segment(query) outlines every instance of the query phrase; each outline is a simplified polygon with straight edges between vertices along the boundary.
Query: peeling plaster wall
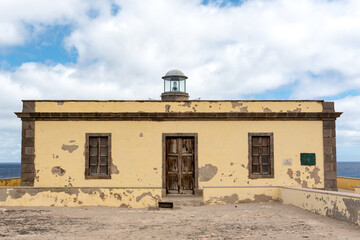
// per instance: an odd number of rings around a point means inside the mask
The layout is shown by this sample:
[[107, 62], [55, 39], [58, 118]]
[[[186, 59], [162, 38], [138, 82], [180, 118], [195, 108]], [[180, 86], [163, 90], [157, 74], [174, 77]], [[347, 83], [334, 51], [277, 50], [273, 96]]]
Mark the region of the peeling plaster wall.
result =
[[307, 190], [285, 187], [281, 187], [279, 191], [280, 191], [280, 197], [281, 201], [285, 204], [290, 204], [310, 211], [318, 214], [334, 218], [340, 220], [351, 222], [360, 225], [360, 194], [340, 193], [330, 191], [310, 190], [312, 189]]
[[[322, 171], [320, 167], [321, 165], [322, 164], [318, 163], [314, 166], [302, 166], [299, 164], [297, 168], [292, 167], [288, 167], [287, 171], [288, 179], [289, 177], [289, 182], [288, 186], [300, 186], [303, 188], [322, 188], [324, 187], [319, 187], [324, 185], [323, 171]], [[299, 158], [299, 155], [296, 156]]]
[[[35, 127], [35, 176], [34, 187], [72, 187], [162, 187], [162, 133], [198, 133], [198, 165], [200, 170], [199, 177], [199, 188], [206, 186], [301, 186], [312, 188], [324, 188], [323, 171], [322, 123], [318, 121], [168, 121], [164, 122], [146, 121], [37, 121]], [[84, 179], [85, 161], [84, 151], [86, 133], [108, 133], [112, 134], [111, 148], [113, 165], [111, 179]], [[248, 160], [248, 132], [274, 132], [274, 178], [260, 179], [249, 179]], [[316, 166], [300, 166], [300, 152], [312, 152], [316, 154]], [[63, 148], [64, 144], [80, 146], [72, 151]], [[283, 159], [292, 159], [292, 166], [283, 166]], [[288, 172], [289, 167], [293, 173], [291, 177]]]
[[284, 204], [289, 204], [325, 216], [334, 218], [343, 221], [351, 222], [360, 225], [360, 194], [356, 194], [348, 193], [310, 189], [297, 188], [293, 187], [265, 187], [260, 186], [256, 187], [204, 187], [204, 203], [212, 205], [215, 204], [235, 204], [247, 202], [257, 202], [280, 201]]
[[360, 186], [360, 179], [358, 178], [341, 177], [337, 177], [337, 184], [338, 188], [342, 188], [345, 189], [354, 190], [356, 186]]
[[36, 112], [93, 112], [95, 108], [97, 112], [322, 112], [322, 101], [240, 101], [188, 101], [182, 102], [178, 101], [174, 102], [156, 101], [61, 101], [61, 105], [58, 101], [37, 101], [35, 107]]
[[11, 188], [0, 188], [0, 206], [66, 206], [70, 207], [89, 206], [109, 206], [133, 208], [139, 208], [154, 207], [158, 205], [161, 193], [161, 189], [142, 189], [108, 188], [48, 188], [26, 187]]
[[5, 186], [20, 186], [21, 179], [19, 178], [8, 178], [6, 179], [0, 179], [0, 187]]
[[218, 204], [232, 204], [243, 203], [256, 202], [260, 202], [279, 201], [279, 187], [232, 187], [228, 186], [230, 187], [225, 187], [221, 188], [217, 187], [205, 187], [203, 193], [203, 200], [205, 204], [213, 205]]

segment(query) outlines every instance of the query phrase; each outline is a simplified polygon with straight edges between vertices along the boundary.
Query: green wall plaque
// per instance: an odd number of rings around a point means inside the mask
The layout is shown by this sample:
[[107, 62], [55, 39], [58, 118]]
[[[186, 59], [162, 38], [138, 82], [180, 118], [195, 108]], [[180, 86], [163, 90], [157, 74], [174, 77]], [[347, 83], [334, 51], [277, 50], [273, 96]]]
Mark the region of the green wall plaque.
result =
[[301, 165], [308, 165], [306, 166], [315, 165], [316, 163], [316, 157], [315, 153], [301, 153], [300, 156], [301, 161]]

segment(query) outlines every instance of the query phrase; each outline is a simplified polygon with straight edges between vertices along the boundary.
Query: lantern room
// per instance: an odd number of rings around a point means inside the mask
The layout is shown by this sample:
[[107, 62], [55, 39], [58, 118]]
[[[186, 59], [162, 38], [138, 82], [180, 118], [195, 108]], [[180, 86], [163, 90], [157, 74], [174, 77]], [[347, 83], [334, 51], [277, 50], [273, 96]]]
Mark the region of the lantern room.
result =
[[164, 79], [164, 91], [161, 96], [162, 100], [169, 101], [179, 101], [188, 100], [189, 96], [186, 92], [186, 79], [188, 78], [182, 71], [178, 70], [174, 69], [176, 70], [170, 70], [161, 78]]

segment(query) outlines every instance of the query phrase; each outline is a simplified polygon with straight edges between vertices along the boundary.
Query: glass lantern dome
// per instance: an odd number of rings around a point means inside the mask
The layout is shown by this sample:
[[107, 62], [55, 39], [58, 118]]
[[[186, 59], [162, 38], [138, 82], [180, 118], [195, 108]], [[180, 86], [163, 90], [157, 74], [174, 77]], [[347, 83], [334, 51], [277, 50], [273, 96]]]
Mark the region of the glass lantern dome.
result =
[[164, 93], [169, 92], [186, 92], [186, 79], [188, 78], [182, 71], [178, 70], [170, 70], [161, 78], [164, 79]]

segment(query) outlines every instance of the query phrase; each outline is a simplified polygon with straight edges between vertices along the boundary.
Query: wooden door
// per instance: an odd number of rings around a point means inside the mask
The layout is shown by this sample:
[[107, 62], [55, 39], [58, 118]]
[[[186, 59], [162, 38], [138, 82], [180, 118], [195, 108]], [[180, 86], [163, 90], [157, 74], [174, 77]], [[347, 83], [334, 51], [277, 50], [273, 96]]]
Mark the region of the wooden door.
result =
[[179, 138], [175, 137], [171, 137], [166, 139], [166, 179], [167, 193], [186, 194], [193, 194], [194, 190], [194, 138], [190, 137], [183, 137]]

